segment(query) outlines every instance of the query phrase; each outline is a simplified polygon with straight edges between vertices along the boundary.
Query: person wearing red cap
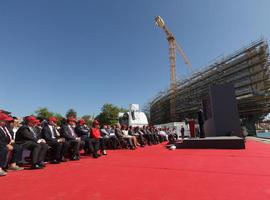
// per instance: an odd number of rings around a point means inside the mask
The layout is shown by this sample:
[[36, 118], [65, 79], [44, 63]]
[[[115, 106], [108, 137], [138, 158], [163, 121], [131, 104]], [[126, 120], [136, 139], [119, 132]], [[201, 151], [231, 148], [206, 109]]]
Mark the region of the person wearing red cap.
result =
[[94, 158], [97, 158], [98, 156], [97, 152], [98, 152], [99, 147], [98, 142], [95, 141], [95, 139], [90, 138], [90, 130], [85, 123], [85, 121], [84, 119], [80, 119], [75, 129], [76, 133], [81, 139], [81, 140], [85, 142], [85, 152], [87, 152], [91, 154]]
[[[8, 148], [6, 142], [6, 134], [4, 134], [5, 136], [0, 132], [1, 136], [0, 134], [0, 176], [4, 176], [8, 174], [2, 169], [6, 166], [5, 165], [8, 152]], [[0, 112], [0, 126], [4, 126], [5, 122], [5, 116], [2, 115], [5, 114]]]
[[80, 158], [80, 146], [84, 146], [84, 141], [81, 140], [81, 139], [76, 133], [74, 129], [76, 124], [76, 119], [72, 117], [69, 117], [67, 120], [67, 124], [62, 124], [61, 129], [60, 131], [62, 135], [68, 143], [70, 148], [71, 148], [71, 160], [79, 160]]
[[59, 164], [61, 162], [66, 162], [65, 155], [68, 149], [68, 144], [65, 140], [65, 138], [61, 138], [60, 135], [60, 134], [56, 128], [57, 118], [55, 117], [49, 117], [48, 119], [48, 123], [44, 125], [41, 131], [42, 137], [46, 140], [47, 144], [51, 147], [53, 153], [52, 158], [53, 156], [51, 163], [55, 164]]
[[16, 143], [20, 144], [25, 148], [31, 151], [31, 165], [32, 163], [31, 169], [40, 169], [45, 167], [44, 160], [46, 156], [48, 148], [48, 145], [47, 145], [45, 140], [40, 138], [34, 130], [34, 126], [38, 123], [36, 118], [33, 116], [27, 116], [29, 117], [25, 117], [25, 125], [21, 126], [18, 130], [16, 134]]
[[104, 155], [107, 155], [105, 146], [103, 138], [102, 139], [100, 129], [99, 122], [98, 120], [94, 120], [92, 124], [92, 127], [90, 133], [91, 138], [95, 139], [99, 141], [101, 153]]
[[[24, 169], [20, 167], [16, 164], [21, 161], [22, 155], [22, 146], [15, 144], [14, 138], [14, 134], [7, 128], [7, 122], [13, 121], [13, 118], [9, 116], [4, 113], [0, 113], [0, 153], [1, 151], [0, 155], [0, 176], [2, 175], [6, 175], [5, 171], [3, 174], [3, 167], [4, 167], [8, 166], [7, 170], [16, 171]], [[10, 152], [10, 162], [6, 164], [7, 160], [7, 155], [5, 155], [5, 151], [6, 153]]]
[[42, 128], [42, 126], [40, 120], [44, 121], [42, 120], [44, 119], [37, 119], [33, 122], [35, 123], [33, 127], [32, 128], [38, 139], [42, 139], [42, 142], [45, 143], [47, 142], [42, 138], [41, 132]]

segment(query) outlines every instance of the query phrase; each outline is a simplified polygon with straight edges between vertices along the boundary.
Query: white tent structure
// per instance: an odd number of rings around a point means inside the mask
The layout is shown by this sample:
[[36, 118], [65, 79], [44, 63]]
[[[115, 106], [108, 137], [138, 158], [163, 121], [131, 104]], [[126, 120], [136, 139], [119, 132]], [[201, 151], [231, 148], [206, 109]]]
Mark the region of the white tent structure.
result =
[[129, 107], [129, 111], [125, 113], [119, 113], [118, 117], [121, 119], [120, 122], [121, 125], [133, 126], [134, 127], [138, 126], [140, 127], [148, 125], [148, 121], [147, 117], [145, 113], [140, 111], [139, 106], [138, 104], [130, 104]]

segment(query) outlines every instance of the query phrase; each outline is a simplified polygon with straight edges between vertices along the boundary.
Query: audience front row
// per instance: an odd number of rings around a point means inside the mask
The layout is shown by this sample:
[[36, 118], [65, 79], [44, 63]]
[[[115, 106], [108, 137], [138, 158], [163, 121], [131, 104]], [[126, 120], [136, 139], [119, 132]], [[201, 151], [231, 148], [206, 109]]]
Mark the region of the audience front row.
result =
[[27, 116], [20, 127], [15, 126], [16, 122], [16, 118], [0, 112], [0, 176], [5, 176], [8, 171], [14, 171], [23, 170], [26, 162], [23, 156], [27, 150], [30, 155], [30, 159], [29, 160], [31, 164], [30, 169], [41, 169], [45, 167], [48, 160], [51, 164], [57, 164], [71, 160], [80, 160], [80, 153], [83, 149], [85, 155], [89, 155], [94, 158], [98, 158], [102, 155], [107, 155], [106, 149], [118, 149], [123, 148], [135, 150], [138, 147], [143, 147], [146, 145], [155, 145], [167, 140], [174, 133], [167, 129], [158, 129], [149, 126], [139, 127], [130, 127], [117, 125], [113, 126], [105, 125], [100, 126], [98, 121], [94, 120], [91, 128], [88, 127], [83, 119], [81, 119], [77, 122], [75, 118], [70, 117], [66, 120], [63, 120], [60, 127], [57, 126], [57, 118], [51, 117], [41, 122], [35, 116]]

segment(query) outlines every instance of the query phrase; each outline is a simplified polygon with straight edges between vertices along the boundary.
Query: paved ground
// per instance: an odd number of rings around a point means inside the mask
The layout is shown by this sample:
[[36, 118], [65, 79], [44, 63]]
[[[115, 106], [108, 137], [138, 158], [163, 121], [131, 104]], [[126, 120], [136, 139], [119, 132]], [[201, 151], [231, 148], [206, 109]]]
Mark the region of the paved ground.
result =
[[270, 139], [265, 138], [261, 138], [252, 136], [247, 137], [248, 140], [252, 140], [262, 142], [268, 144], [270, 144]]

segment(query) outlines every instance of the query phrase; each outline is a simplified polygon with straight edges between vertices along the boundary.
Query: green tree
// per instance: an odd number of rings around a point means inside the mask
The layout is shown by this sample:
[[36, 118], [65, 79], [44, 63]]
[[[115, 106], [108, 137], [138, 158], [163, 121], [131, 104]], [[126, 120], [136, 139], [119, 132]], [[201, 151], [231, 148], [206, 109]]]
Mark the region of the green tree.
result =
[[119, 112], [125, 113], [128, 112], [128, 109], [126, 109], [121, 107], [120, 109], [119, 107]]
[[105, 104], [104, 104], [101, 110], [101, 113], [95, 118], [102, 124], [113, 125], [118, 123], [118, 116], [119, 112], [124, 111], [126, 111], [126, 109], [120, 108], [112, 104], [107, 104], [109, 103]]
[[54, 115], [54, 113], [49, 111], [48, 108], [44, 107], [40, 108], [39, 109], [35, 111], [35, 116], [39, 118], [46, 119], [47, 119], [52, 116]]
[[55, 113], [54, 116], [55, 117], [57, 118], [57, 125], [60, 126], [61, 124], [61, 122], [64, 117], [60, 114], [59, 113]]
[[93, 121], [93, 119], [91, 115], [85, 115], [81, 117], [81, 118], [85, 120], [87, 126], [91, 126]]
[[66, 114], [66, 118], [72, 117], [77, 118], [77, 112], [73, 109], [72, 108], [68, 110]]

